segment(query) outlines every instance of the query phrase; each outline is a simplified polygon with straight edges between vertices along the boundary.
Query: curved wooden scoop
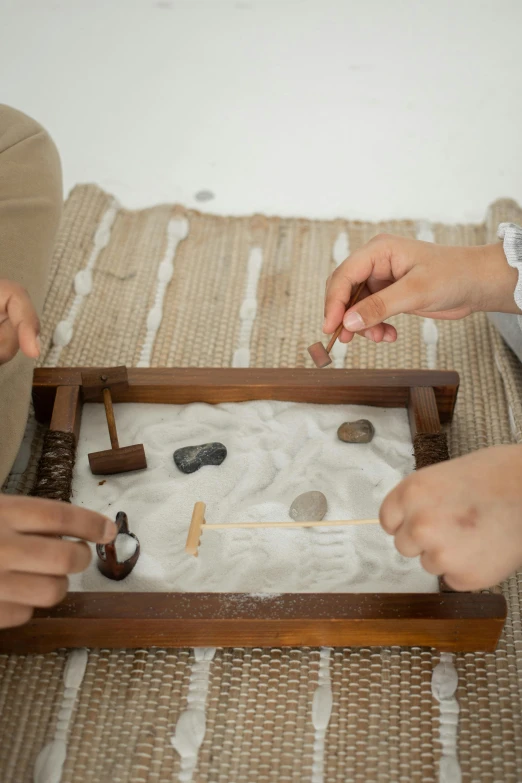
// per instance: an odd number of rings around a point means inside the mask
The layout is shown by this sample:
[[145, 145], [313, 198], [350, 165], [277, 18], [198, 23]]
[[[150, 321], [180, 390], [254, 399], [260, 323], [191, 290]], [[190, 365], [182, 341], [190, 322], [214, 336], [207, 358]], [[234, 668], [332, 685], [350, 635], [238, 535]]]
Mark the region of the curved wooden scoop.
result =
[[118, 561], [114, 541], [109, 544], [101, 545], [97, 544], [96, 548], [98, 559], [97, 565], [99, 570], [105, 577], [118, 581], [122, 580], [131, 573], [139, 558], [140, 552], [140, 544], [138, 539], [134, 534], [129, 531], [127, 515], [123, 512], [118, 512], [116, 519], [116, 523], [118, 531], [118, 535], [122, 534], [133, 538], [136, 542], [136, 548], [132, 556], [123, 562]]

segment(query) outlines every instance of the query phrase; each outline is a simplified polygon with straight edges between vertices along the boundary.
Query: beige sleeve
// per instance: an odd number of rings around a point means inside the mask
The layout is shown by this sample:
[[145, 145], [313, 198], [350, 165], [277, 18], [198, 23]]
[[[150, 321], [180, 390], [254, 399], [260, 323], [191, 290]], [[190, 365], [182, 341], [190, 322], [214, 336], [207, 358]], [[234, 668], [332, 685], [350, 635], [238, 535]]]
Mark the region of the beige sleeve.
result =
[[[55, 145], [45, 130], [36, 122], [18, 111], [0, 104], [0, 277], [16, 281], [26, 288], [40, 315], [47, 289], [50, 262], [61, 213], [63, 197], [60, 160]], [[6, 477], [14, 461], [24, 433], [30, 398], [33, 362], [19, 353], [12, 361], [0, 367], [0, 487]]]

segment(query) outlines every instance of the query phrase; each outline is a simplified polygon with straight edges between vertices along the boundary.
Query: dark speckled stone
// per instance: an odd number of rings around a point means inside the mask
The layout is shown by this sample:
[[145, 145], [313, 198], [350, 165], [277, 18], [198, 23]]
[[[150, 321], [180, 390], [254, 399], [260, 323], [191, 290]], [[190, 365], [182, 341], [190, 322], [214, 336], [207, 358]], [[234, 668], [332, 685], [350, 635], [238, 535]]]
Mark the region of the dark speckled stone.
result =
[[216, 442], [206, 444], [184, 447], [175, 451], [173, 456], [176, 465], [183, 473], [188, 474], [195, 472], [205, 465], [219, 465], [223, 462], [227, 455], [227, 449], [222, 443]]

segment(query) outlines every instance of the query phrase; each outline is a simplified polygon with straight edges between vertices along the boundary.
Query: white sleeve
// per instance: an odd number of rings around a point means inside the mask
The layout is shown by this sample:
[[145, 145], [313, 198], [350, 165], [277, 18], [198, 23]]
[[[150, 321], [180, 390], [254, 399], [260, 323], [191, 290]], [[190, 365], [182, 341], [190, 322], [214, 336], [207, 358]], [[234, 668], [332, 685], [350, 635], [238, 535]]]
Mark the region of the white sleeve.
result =
[[[498, 228], [498, 238], [503, 241], [503, 248], [507, 261], [510, 266], [518, 271], [518, 278], [514, 293], [514, 299], [517, 306], [522, 310], [522, 227], [512, 223], [501, 223]], [[517, 317], [520, 328], [522, 329], [522, 316], [518, 315]]]
[[501, 223], [498, 228], [498, 238], [503, 240], [503, 247], [505, 255], [509, 265], [518, 271], [518, 281], [514, 293], [514, 298], [518, 307], [522, 310], [522, 227], [512, 223]]

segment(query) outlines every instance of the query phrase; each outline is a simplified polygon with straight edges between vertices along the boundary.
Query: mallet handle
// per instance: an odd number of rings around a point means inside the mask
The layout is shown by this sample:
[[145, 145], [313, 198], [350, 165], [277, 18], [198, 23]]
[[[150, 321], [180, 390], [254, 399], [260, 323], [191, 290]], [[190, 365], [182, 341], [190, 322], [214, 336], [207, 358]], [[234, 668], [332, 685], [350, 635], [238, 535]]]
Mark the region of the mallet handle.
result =
[[345, 526], [367, 524], [379, 524], [379, 519], [360, 519], [358, 520], [332, 520], [293, 522], [284, 521], [280, 522], [234, 522], [230, 523], [204, 524], [204, 529], [256, 528], [290, 528], [313, 527], [324, 527]]
[[[332, 336], [326, 348], [327, 353], [330, 354], [331, 351], [343, 328], [343, 321], [342, 321]], [[348, 303], [347, 310], [351, 308], [356, 303], [365, 284], [365, 282], [359, 284], [358, 288], [356, 289], [354, 293], [351, 297]]]
[[112, 449], [119, 449], [119, 444], [112, 402], [111, 392], [109, 388], [103, 388], [103, 396], [106, 415]]
[[330, 353], [344, 326], [342, 320], [341, 322], [335, 331], [330, 339], [326, 348], [327, 353], [330, 354]]

